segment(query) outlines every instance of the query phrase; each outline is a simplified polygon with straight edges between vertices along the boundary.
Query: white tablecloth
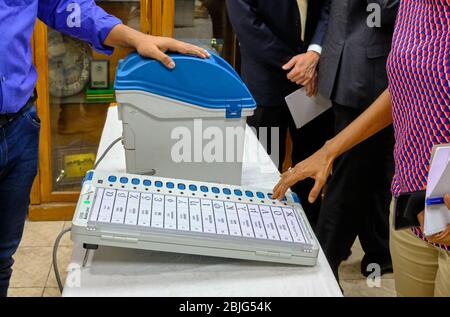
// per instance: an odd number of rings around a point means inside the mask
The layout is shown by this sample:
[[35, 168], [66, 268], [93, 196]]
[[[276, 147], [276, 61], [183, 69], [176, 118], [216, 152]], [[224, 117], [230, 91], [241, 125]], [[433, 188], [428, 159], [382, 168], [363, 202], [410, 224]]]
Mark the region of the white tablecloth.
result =
[[[248, 261], [147, 251], [106, 247], [101, 247], [91, 254], [85, 267], [81, 267], [85, 252], [81, 245], [75, 244], [64, 291], [63, 296], [163, 296], [246, 296], [343, 296], [322, 251], [320, 252], [317, 265], [313, 267], [303, 267]], [[247, 129], [243, 167], [243, 184], [271, 189], [279, 177], [279, 173], [249, 128]], [[99, 148], [99, 154], [103, 153], [107, 146], [122, 133], [122, 127], [117, 115], [117, 107], [110, 107]], [[97, 169], [120, 172], [125, 172], [125, 159], [122, 145], [117, 143]]]

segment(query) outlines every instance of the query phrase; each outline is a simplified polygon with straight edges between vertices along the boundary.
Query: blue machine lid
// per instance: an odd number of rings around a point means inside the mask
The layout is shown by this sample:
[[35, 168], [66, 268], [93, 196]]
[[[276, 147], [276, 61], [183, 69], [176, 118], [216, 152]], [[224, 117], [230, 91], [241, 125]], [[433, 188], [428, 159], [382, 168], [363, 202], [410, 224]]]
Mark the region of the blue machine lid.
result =
[[222, 58], [211, 52], [211, 58], [203, 59], [188, 55], [178, 54], [169, 54], [176, 64], [175, 68], [170, 70], [154, 59], [145, 58], [134, 52], [129, 54], [126, 58], [120, 61], [117, 69], [115, 83], [115, 90], [140, 90], [203, 107], [217, 109], [226, 109], [226, 118], [239, 118], [243, 108], [252, 109], [256, 108], [256, 103], [248, 89], [234, 69]]

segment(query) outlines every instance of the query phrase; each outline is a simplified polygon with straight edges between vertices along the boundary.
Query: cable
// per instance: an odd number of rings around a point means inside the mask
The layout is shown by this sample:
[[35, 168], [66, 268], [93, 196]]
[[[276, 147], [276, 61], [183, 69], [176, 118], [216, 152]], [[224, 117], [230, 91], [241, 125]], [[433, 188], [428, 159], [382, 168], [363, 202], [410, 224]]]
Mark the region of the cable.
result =
[[60, 241], [64, 235], [65, 234], [71, 231], [72, 228], [67, 228], [60, 232], [55, 241], [53, 249], [53, 267], [56, 279], [60, 291], [62, 294], [63, 289], [63, 285], [61, 279], [58, 267], [57, 254], [57, 253], [59, 246]]
[[96, 169], [100, 163], [105, 157], [110, 150], [112, 149], [115, 144], [122, 140], [122, 137], [118, 137], [120, 138], [115, 139], [106, 149], [100, 157], [96, 162], [94, 165], [93, 169]]

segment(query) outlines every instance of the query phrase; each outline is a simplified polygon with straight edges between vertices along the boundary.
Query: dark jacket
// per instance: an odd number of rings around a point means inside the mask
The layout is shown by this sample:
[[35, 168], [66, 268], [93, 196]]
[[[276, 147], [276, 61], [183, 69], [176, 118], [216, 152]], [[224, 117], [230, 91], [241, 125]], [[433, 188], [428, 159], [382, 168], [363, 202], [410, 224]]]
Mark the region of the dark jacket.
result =
[[[322, 54], [319, 65], [319, 93], [341, 105], [364, 109], [368, 106], [386, 89], [388, 84], [386, 70], [386, 64], [391, 45], [392, 36], [397, 12], [399, 0], [325, 0], [322, 9], [320, 26], [326, 26], [327, 31], [323, 39]], [[369, 27], [366, 20], [371, 12], [367, 12], [369, 3], [378, 4], [381, 11], [381, 27]], [[323, 34], [323, 30], [319, 30], [318, 34]]]
[[284, 98], [300, 87], [286, 79], [287, 73], [282, 68], [292, 57], [305, 51], [310, 43], [314, 43], [313, 37], [324, 38], [318, 27], [315, 35], [316, 26], [319, 19], [322, 0], [309, 0], [307, 23], [305, 31], [305, 42], [301, 42], [301, 28], [299, 8], [296, 0], [227, 0], [227, 5], [229, 17], [240, 43], [241, 55], [241, 76], [249, 88], [259, 106], [279, 106], [284, 103]]

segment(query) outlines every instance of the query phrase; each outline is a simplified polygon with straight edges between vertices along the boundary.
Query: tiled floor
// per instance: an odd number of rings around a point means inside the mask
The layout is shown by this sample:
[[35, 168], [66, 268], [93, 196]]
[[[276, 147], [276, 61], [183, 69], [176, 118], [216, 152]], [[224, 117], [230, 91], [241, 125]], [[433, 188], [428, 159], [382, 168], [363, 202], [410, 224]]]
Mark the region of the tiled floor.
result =
[[[49, 296], [51, 297], [60, 296], [52, 266], [52, 249], [55, 238], [62, 229], [71, 224], [63, 222], [27, 222], [23, 239], [20, 247], [15, 256], [14, 272], [9, 293], [9, 296]], [[382, 278], [380, 287], [371, 288], [367, 286], [366, 280], [360, 273], [360, 260], [363, 253], [358, 240], [353, 247], [352, 254], [350, 258], [340, 268], [341, 284], [344, 290], [346, 296], [395, 296], [394, 285], [392, 274], [387, 275]], [[58, 255], [61, 274], [63, 279], [65, 279], [64, 269], [69, 264], [72, 248], [72, 244], [67, 233], [61, 242]]]

